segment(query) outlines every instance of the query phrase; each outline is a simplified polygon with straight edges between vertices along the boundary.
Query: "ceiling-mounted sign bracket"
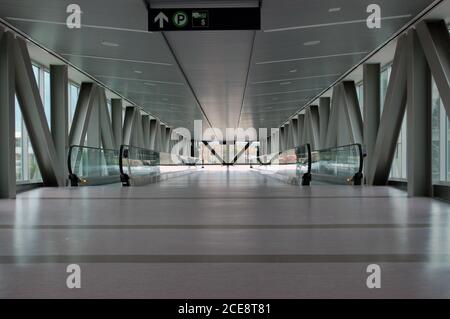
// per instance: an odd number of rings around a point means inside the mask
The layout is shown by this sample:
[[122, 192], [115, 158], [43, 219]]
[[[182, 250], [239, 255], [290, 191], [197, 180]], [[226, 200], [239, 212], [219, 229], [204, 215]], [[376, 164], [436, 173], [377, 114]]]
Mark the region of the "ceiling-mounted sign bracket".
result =
[[196, 31], [219, 30], [261, 30], [261, 11], [259, 7], [243, 8], [237, 8], [149, 8], [149, 31]]

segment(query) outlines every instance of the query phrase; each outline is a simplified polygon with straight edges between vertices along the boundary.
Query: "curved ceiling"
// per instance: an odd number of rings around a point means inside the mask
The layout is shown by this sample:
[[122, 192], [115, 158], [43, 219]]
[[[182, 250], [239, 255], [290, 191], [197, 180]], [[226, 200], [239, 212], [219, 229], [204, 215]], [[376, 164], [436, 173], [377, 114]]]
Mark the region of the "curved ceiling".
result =
[[[143, 0], [77, 0], [82, 10], [82, 30], [68, 29], [65, 24], [67, 5], [74, 1], [66, 0], [0, 0], [0, 18], [29, 35], [34, 40], [59, 54], [76, 66], [172, 126], [193, 128], [194, 120], [201, 119], [217, 128], [236, 127], [277, 127], [305, 104], [388, 39], [434, 1], [430, 0], [411, 0], [405, 1], [377, 0], [382, 9], [382, 28], [368, 29], [365, 22], [368, 15], [366, 8], [373, 0], [262, 0], [262, 31], [212, 31], [147, 33], [147, 14]], [[150, 1], [152, 6], [176, 5], [193, 6], [250, 5], [256, 1], [159, 1]]]

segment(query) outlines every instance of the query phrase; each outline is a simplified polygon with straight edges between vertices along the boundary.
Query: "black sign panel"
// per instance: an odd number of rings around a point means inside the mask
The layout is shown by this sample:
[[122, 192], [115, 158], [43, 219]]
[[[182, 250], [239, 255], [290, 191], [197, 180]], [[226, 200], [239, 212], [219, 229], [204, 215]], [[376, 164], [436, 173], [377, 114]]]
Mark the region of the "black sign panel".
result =
[[149, 31], [187, 31], [222, 30], [260, 30], [261, 26], [261, 15], [260, 8], [204, 8], [156, 9], [149, 9]]

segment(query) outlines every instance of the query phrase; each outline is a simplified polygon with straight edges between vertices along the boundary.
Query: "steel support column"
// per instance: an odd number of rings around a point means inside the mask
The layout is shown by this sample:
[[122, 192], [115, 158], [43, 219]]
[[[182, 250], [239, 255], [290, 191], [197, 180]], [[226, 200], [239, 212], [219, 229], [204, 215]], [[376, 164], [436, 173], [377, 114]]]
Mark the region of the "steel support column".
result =
[[142, 118], [143, 137], [144, 139], [144, 146], [146, 149], [150, 149], [150, 116], [148, 115], [143, 115]]
[[171, 151], [171, 136], [172, 128], [168, 127], [166, 127], [166, 136], [165, 145], [165, 149], [164, 151], [168, 153]]
[[344, 112], [342, 113], [345, 115], [349, 134], [350, 138], [350, 143], [356, 143], [363, 144], [363, 123], [357, 95], [356, 90], [356, 84], [352, 81], [345, 81], [341, 84], [342, 88], [342, 95]]
[[303, 114], [299, 114], [298, 117], [298, 123], [297, 121], [298, 129], [297, 127], [298, 135], [298, 141], [299, 145], [301, 145], [305, 144], [304, 137], [304, 129], [305, 115]]
[[410, 30], [408, 34], [407, 67], [407, 80], [408, 86], [407, 109], [407, 147], [408, 183], [407, 187], [409, 196], [419, 196], [426, 197], [432, 195], [432, 160], [431, 137], [432, 128], [431, 111], [432, 107], [431, 84], [431, 75], [424, 52], [420, 44], [417, 34], [415, 30]]
[[149, 123], [150, 129], [149, 149], [156, 150], [156, 143], [157, 133], [157, 129], [159, 126], [159, 125], [156, 119], [150, 119], [150, 125]]
[[98, 98], [99, 104], [100, 121], [101, 139], [103, 148], [110, 149], [117, 149], [118, 146], [115, 141], [110, 113], [108, 109], [106, 94], [105, 89], [101, 87]]
[[292, 118], [290, 122], [290, 134], [291, 144], [291, 148], [295, 148], [295, 147], [299, 146], [298, 135], [298, 118]]
[[21, 108], [23, 117], [42, 177], [45, 186], [65, 186], [65, 179], [55, 148], [45, 114], [44, 107], [40, 95], [33, 71], [30, 57], [28, 52], [27, 43], [22, 38], [17, 38], [14, 45], [16, 94]]
[[112, 126], [116, 147], [118, 147], [122, 144], [123, 126], [122, 128], [123, 116], [123, 109], [122, 100], [120, 99], [112, 99], [111, 102], [111, 108]]
[[444, 20], [438, 21], [423, 21], [417, 25], [417, 32], [430, 68], [434, 78], [447, 113], [447, 116], [450, 117], [450, 53], [450, 38], [447, 26]]
[[62, 171], [61, 174], [64, 176], [68, 176], [67, 167], [68, 141], [68, 87], [69, 83], [68, 76], [68, 69], [67, 65], [50, 65], [50, 82], [51, 104], [51, 132], [57, 155]]
[[123, 129], [123, 144], [126, 145], [132, 145], [134, 139], [135, 131], [135, 123], [136, 108], [133, 106], [127, 106], [125, 110], [125, 115]]
[[73, 118], [69, 136], [69, 145], [78, 145], [83, 146], [85, 143], [86, 136], [88, 128], [90, 116], [95, 103], [95, 99], [97, 95], [97, 86], [92, 83], [82, 83], [81, 86], [74, 116]]
[[331, 106], [328, 124], [327, 129], [326, 142], [324, 146], [326, 148], [336, 147], [337, 145], [338, 128], [339, 124], [340, 102], [340, 85], [336, 85], [333, 89], [331, 102]]
[[309, 109], [310, 129], [310, 141], [312, 148], [312, 149], [317, 150], [320, 148], [320, 126], [319, 109], [317, 105], [311, 105]]
[[386, 185], [395, 153], [395, 151], [405, 112], [407, 95], [406, 55], [406, 39], [404, 35], [399, 38], [392, 68], [391, 76], [387, 90], [384, 106], [373, 154], [369, 177], [370, 177], [369, 184], [374, 185]]
[[140, 110], [138, 109], [136, 109], [135, 118], [135, 126], [134, 124], [135, 131], [135, 135], [136, 139], [133, 143], [133, 145], [143, 148], [145, 147], [144, 140], [143, 128], [142, 123], [143, 125], [142, 118], [142, 114]]
[[166, 138], [167, 140], [166, 133], [166, 126], [164, 124], [160, 124], [160, 146], [158, 151], [161, 152], [165, 152], [166, 146], [165, 148], [166, 142]]
[[279, 130], [280, 148], [280, 152], [284, 152], [286, 150], [286, 146], [285, 142], [286, 138], [285, 139], [286, 134], [286, 130], [285, 126], [281, 126]]
[[331, 99], [327, 97], [323, 97], [319, 99], [319, 115], [320, 123], [319, 125], [320, 129], [319, 148], [321, 149], [325, 148], [326, 142], [326, 137], [329, 123], [330, 109]]
[[364, 100], [363, 108], [364, 110], [364, 144], [366, 148], [366, 152], [367, 156], [365, 160], [364, 173], [367, 180], [371, 180], [369, 169], [372, 163], [372, 159], [380, 122], [380, 118], [381, 106], [380, 101], [381, 97], [380, 80], [381, 69], [380, 64], [366, 64], [363, 66]]
[[16, 171], [15, 148], [15, 82], [14, 59], [14, 53], [13, 46], [14, 36], [9, 32], [4, 33], [3, 27], [0, 27], [0, 140], [2, 147], [0, 154], [0, 198], [16, 198]]

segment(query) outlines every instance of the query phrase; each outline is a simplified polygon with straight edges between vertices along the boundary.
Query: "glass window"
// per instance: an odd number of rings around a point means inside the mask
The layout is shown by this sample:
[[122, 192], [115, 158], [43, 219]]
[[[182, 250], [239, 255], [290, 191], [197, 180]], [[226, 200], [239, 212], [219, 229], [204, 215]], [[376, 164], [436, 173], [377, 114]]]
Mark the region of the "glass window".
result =
[[360, 83], [356, 85], [357, 96], [358, 98], [361, 114], [362, 118], [364, 118], [364, 89], [363, 82], [360, 82]]
[[[41, 176], [37, 162], [22, 115], [19, 102], [16, 97], [15, 109], [16, 109], [15, 135], [16, 141], [16, 181], [21, 183], [42, 181]], [[42, 98], [47, 119], [49, 122], [50, 116], [50, 80], [49, 73], [47, 76], [41, 73], [41, 68], [36, 65], [32, 65], [33, 73]]]
[[107, 106], [109, 114], [110, 120], [112, 116], [112, 104], [111, 99], [107, 99]]
[[22, 135], [23, 127], [23, 121], [21, 111], [17, 100], [16, 98], [15, 107], [15, 149], [16, 171], [16, 180], [21, 182], [24, 178], [24, 174], [23, 155], [24, 154], [23, 147], [24, 143], [23, 142], [23, 133]]
[[433, 182], [450, 182], [450, 122], [445, 110], [444, 106], [437, 87], [433, 79], [432, 90], [432, 170]]
[[44, 76], [43, 91], [44, 91], [43, 95], [43, 99], [44, 109], [49, 127], [51, 126], [51, 91], [50, 78], [50, 74], [48, 71], [44, 71]]
[[79, 86], [73, 83], [69, 83], [69, 131], [71, 126], [75, 112], [77, 104], [79, 93]]
[[33, 72], [36, 80], [36, 82], [38, 85], [39, 88], [40, 80], [40, 68], [36, 65], [32, 65]]
[[389, 82], [392, 68], [390, 65], [382, 69], [381, 76], [381, 98], [381, 112], [383, 111], [385, 99]]

